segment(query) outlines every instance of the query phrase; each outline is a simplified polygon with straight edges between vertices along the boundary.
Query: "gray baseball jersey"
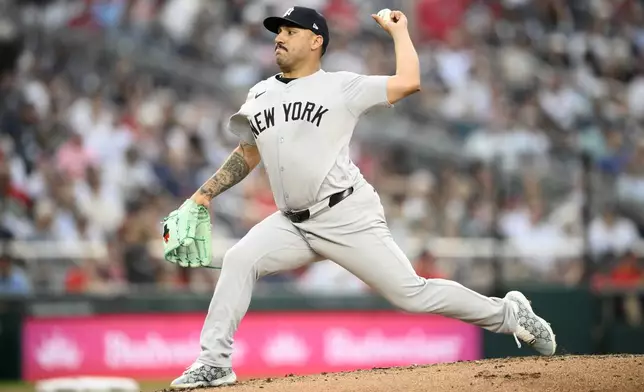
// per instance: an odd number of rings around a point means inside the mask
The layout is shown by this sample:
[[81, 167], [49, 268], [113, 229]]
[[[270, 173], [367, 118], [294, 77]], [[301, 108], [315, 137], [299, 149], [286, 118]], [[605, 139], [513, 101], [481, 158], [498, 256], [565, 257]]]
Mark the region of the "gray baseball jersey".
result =
[[388, 76], [368, 76], [347, 72], [327, 72], [320, 70], [314, 74], [285, 83], [274, 76], [260, 82], [250, 89], [247, 99], [238, 112], [230, 118], [229, 129], [246, 142], [257, 145], [270, 182], [276, 204], [281, 211], [306, 209], [335, 193], [343, 191], [357, 184], [363, 176], [349, 157], [349, 144], [355, 127], [361, 114], [373, 106], [388, 105], [386, 88]]

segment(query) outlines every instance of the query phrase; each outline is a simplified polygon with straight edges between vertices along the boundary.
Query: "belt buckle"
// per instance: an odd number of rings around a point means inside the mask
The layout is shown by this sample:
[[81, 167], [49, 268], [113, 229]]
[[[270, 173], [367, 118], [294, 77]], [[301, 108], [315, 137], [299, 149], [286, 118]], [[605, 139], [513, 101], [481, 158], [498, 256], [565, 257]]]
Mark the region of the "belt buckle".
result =
[[291, 222], [296, 223], [301, 223], [302, 220], [299, 212], [297, 212], [290, 210], [292, 211], [285, 211], [284, 214]]

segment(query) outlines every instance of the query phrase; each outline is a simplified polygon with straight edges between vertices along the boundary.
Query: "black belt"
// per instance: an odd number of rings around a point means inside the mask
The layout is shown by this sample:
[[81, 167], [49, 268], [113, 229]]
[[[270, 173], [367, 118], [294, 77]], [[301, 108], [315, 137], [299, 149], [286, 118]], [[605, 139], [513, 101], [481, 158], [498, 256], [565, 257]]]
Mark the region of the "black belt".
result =
[[[310, 211], [307, 209], [300, 211], [295, 212], [289, 211], [283, 212], [288, 219], [294, 223], [299, 223], [303, 222], [307, 220], [311, 217]], [[355, 188], [351, 187], [343, 191], [336, 193], [332, 195], [328, 198], [328, 204], [330, 208], [336, 205], [349, 196], [353, 193], [354, 189]]]

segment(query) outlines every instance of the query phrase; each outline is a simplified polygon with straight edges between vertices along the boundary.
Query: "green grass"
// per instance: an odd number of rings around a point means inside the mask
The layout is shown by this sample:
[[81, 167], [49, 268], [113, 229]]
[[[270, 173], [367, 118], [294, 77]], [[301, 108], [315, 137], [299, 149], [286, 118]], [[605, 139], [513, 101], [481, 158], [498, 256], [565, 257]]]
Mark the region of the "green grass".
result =
[[4, 392], [24, 392], [33, 391], [33, 386], [25, 383], [17, 382], [0, 382], [0, 389]]
[[[0, 382], [0, 391], [5, 392], [34, 392], [34, 385], [30, 383], [22, 382]], [[142, 392], [151, 392], [162, 389], [167, 388], [169, 384], [169, 381], [141, 381], [139, 382]]]

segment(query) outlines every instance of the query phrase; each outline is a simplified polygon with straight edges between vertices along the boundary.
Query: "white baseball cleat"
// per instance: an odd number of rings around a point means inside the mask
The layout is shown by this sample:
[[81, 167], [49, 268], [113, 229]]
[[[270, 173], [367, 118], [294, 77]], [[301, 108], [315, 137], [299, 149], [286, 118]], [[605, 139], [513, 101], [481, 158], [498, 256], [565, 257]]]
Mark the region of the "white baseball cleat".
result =
[[511, 301], [515, 309], [517, 321], [517, 326], [516, 330], [513, 334], [519, 348], [521, 347], [520, 340], [532, 347], [542, 355], [550, 356], [554, 355], [557, 347], [554, 333], [550, 325], [542, 318], [536, 315], [532, 308], [529, 300], [520, 291], [511, 291], [506, 294], [505, 299]]
[[224, 368], [216, 367], [195, 362], [179, 377], [170, 383], [170, 388], [177, 389], [183, 389], [203, 387], [214, 387], [234, 384], [236, 381], [236, 376], [231, 368]]

